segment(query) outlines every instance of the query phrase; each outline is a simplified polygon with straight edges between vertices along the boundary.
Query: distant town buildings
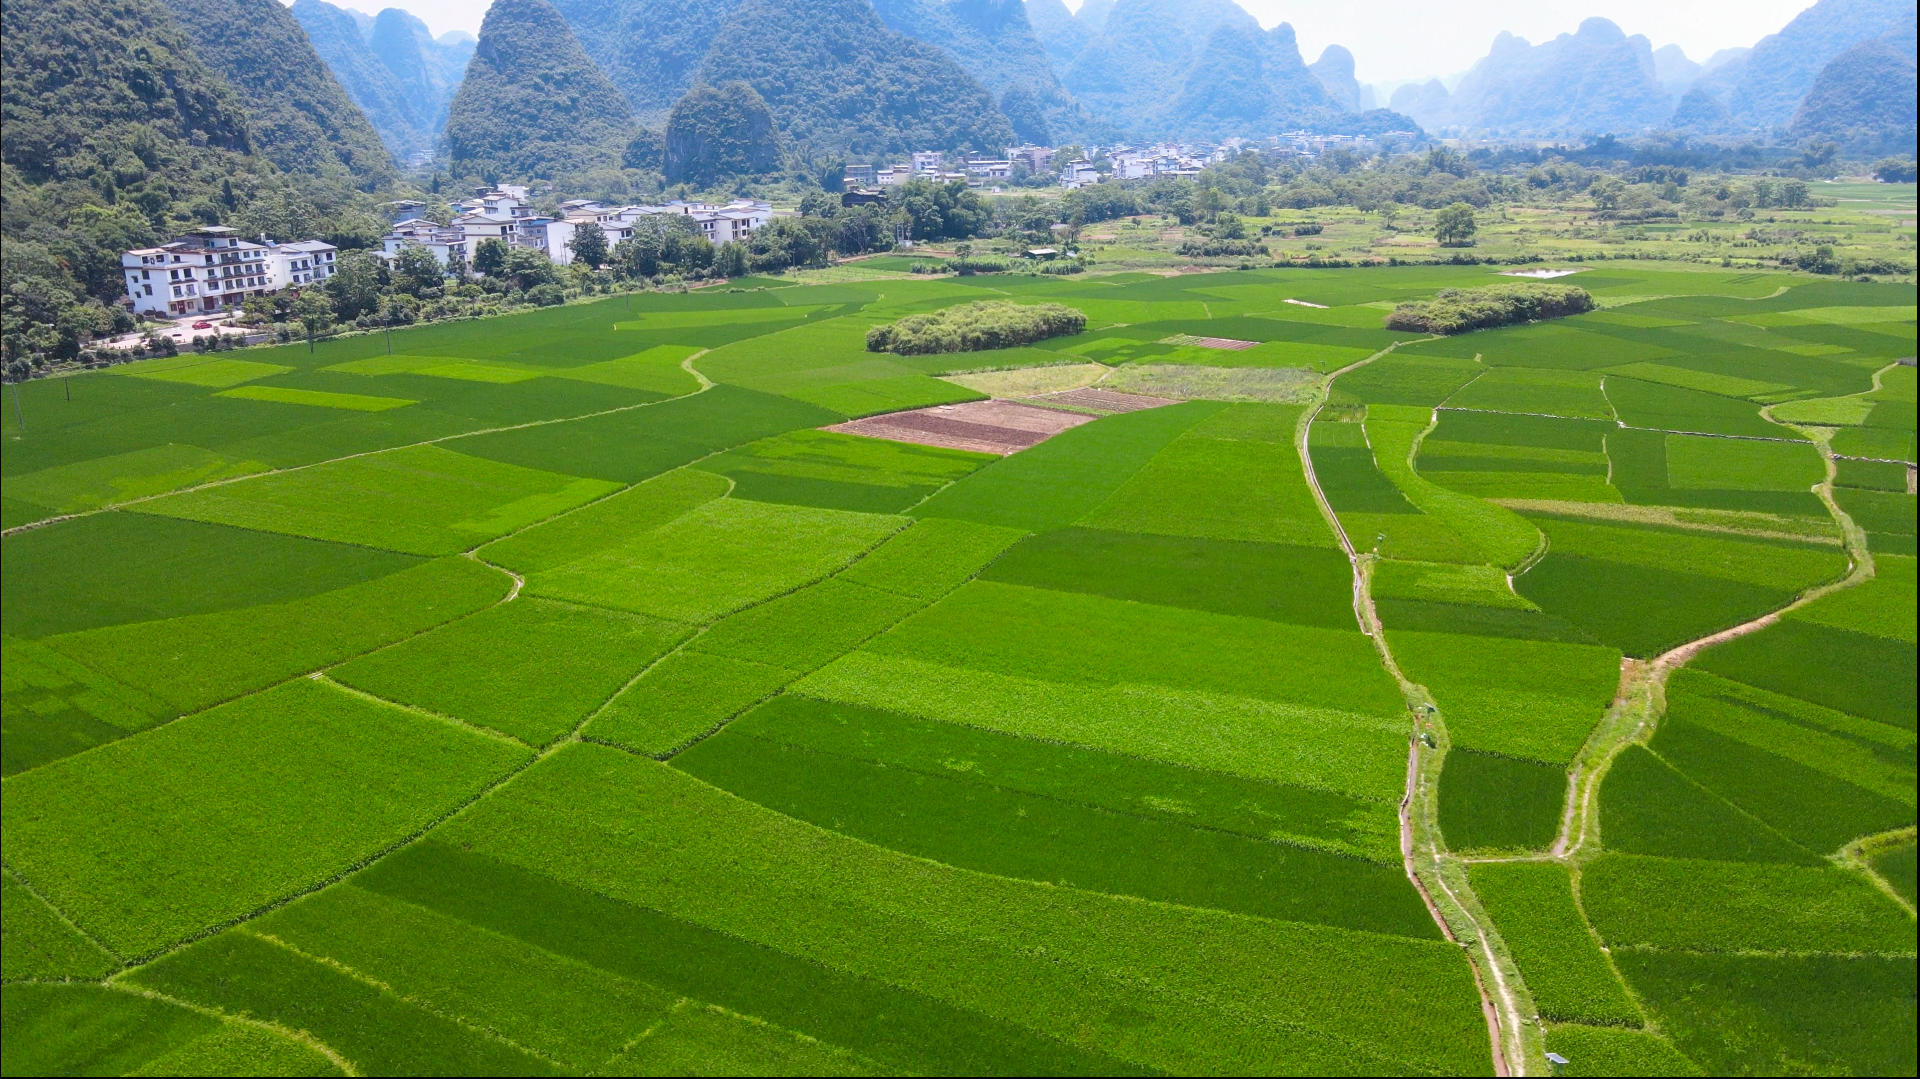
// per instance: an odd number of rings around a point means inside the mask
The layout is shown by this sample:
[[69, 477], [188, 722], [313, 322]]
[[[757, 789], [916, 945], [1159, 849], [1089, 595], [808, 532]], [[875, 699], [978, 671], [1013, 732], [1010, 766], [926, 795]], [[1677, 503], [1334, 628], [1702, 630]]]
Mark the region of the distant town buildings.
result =
[[245, 299], [323, 281], [333, 273], [338, 248], [317, 239], [278, 244], [261, 237], [257, 242], [243, 239], [235, 228], [215, 225], [198, 228], [159, 246], [125, 251], [120, 259], [128, 300], [135, 313], [160, 317], [177, 317], [216, 312], [239, 306]]
[[429, 250], [443, 266], [471, 269], [479, 241], [496, 238], [509, 245], [538, 250], [559, 266], [573, 262], [572, 242], [580, 228], [590, 225], [600, 228], [612, 251], [633, 236], [636, 223], [650, 216], [676, 214], [690, 218], [705, 238], [716, 245], [744, 240], [774, 217], [770, 202], [740, 198], [722, 205], [676, 200], [658, 205], [628, 205], [612, 207], [591, 200], [575, 199], [561, 203], [559, 216], [538, 215], [530, 204], [524, 188], [502, 186], [457, 203], [451, 221], [444, 226], [423, 218], [397, 222], [383, 239], [382, 254], [390, 259], [410, 244]]

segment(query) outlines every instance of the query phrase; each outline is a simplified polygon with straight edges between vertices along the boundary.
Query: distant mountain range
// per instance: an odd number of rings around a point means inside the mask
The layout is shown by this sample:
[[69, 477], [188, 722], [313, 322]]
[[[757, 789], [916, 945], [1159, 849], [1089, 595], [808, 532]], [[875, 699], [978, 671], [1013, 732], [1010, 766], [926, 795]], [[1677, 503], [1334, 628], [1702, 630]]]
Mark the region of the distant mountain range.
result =
[[[10, 0], [6, 5], [6, 162], [28, 176], [109, 175], [122, 146], [214, 176], [219, 155], [238, 155], [236, 176], [264, 167], [370, 189], [394, 175], [394, 166], [441, 159], [463, 176], [558, 177], [620, 167], [667, 167], [663, 129], [676, 104], [695, 92], [676, 129], [674, 162], [749, 161], [764, 167], [771, 147], [823, 165], [838, 157], [881, 158], [911, 149], [990, 150], [1025, 141], [1052, 144], [1158, 137], [1216, 139], [1301, 129], [1361, 133], [1415, 129], [1465, 137], [1559, 139], [1663, 132], [1772, 141], [1834, 140], [1855, 153], [1912, 153], [1915, 137], [1915, 0], [1820, 0], [1760, 42], [1699, 61], [1597, 18], [1543, 43], [1500, 34], [1487, 55], [1456, 79], [1401, 84], [1381, 110], [1380, 93], [1356, 79], [1353, 52], [1335, 44], [1308, 65], [1288, 23], [1265, 29], [1233, 0], [1088, 0], [1073, 12], [1060, 0], [496, 0], [480, 35], [432, 35], [421, 19], [397, 7], [370, 14], [315, 0], [118, 0], [104, 8], [71, 0]], [[702, 117], [725, 117], [752, 151], [733, 152], [732, 134], [701, 131]]]
[[1780, 30], [1748, 49], [1730, 50], [1697, 64], [1671, 44], [1656, 51], [1644, 36], [1629, 36], [1607, 19], [1588, 19], [1576, 31], [1536, 45], [1509, 34], [1499, 35], [1490, 52], [1450, 89], [1438, 80], [1399, 87], [1391, 105], [1435, 132], [1483, 137], [1575, 137], [1608, 133], [1624, 135], [1668, 130], [1703, 135], [1773, 138], [1831, 138], [1859, 147], [1913, 147], [1911, 93], [1904, 109], [1898, 104], [1901, 88], [1911, 84], [1915, 0], [1819, 0]]
[[435, 151], [455, 92], [463, 78], [477, 43], [472, 35], [455, 32], [434, 39], [424, 22], [402, 9], [388, 8], [373, 16], [335, 6], [322, 0], [295, 0], [290, 10], [311, 41], [313, 47], [368, 118], [394, 156], [402, 161]]

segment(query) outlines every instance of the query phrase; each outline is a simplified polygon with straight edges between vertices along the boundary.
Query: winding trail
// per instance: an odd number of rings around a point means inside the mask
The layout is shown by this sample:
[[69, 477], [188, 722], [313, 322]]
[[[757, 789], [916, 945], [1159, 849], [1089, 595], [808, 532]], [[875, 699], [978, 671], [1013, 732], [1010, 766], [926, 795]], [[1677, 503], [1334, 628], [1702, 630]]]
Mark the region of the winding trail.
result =
[[[1831, 447], [1831, 428], [1785, 425], [1807, 436], [1822, 456], [1826, 474], [1814, 490], [1838, 526], [1849, 561], [1849, 571], [1840, 578], [1805, 589], [1786, 604], [1751, 619], [1679, 645], [1649, 660], [1623, 659], [1620, 687], [1614, 702], [1577, 757], [1569, 778], [1569, 795], [1561, 829], [1547, 856], [1556, 859], [1576, 857], [1598, 833], [1597, 791], [1613, 761], [1631, 744], [1642, 744], [1651, 738], [1665, 709], [1665, 685], [1674, 670], [1686, 665], [1708, 648], [1755, 633], [1777, 623], [1786, 614], [1874, 577], [1875, 565], [1864, 532], [1838, 504], [1833, 495], [1838, 466]], [[1761, 412], [1771, 422], [1775, 422], [1770, 406]]]
[[[1294, 441], [1304, 475], [1320, 511], [1332, 529], [1353, 570], [1355, 615], [1361, 631], [1372, 639], [1384, 667], [1396, 679], [1421, 731], [1410, 739], [1406, 781], [1398, 809], [1403, 870], [1445, 938], [1465, 950], [1488, 1029], [1492, 1063], [1497, 1076], [1527, 1075], [1520, 1007], [1502, 966], [1512, 960], [1495, 954], [1493, 942], [1471, 907], [1442, 873], [1442, 856], [1433, 822], [1434, 786], [1427, 776], [1444, 756], [1445, 732], [1428, 691], [1405, 677], [1387, 644], [1370, 592], [1372, 555], [1360, 555], [1318, 481], [1310, 451], [1310, 430], [1327, 402], [1333, 383], [1342, 375], [1389, 355], [1401, 342], [1329, 374], [1317, 390], [1314, 402], [1298, 423]], [[1466, 939], [1455, 932], [1454, 920], [1460, 921]], [[1448, 901], [1446, 910], [1436, 899], [1436, 892]]]

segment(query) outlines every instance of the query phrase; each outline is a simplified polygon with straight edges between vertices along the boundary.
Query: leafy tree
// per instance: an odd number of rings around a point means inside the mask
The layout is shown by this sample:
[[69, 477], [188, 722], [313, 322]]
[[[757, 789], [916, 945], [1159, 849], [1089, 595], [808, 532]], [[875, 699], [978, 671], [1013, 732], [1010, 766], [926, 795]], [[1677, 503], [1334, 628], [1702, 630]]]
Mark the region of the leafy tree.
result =
[[530, 248], [514, 247], [508, 251], [499, 276], [515, 289], [528, 290], [540, 285], [557, 284], [558, 276], [555, 266], [545, 254]]
[[1920, 168], [1912, 157], [1904, 159], [1889, 157], [1875, 162], [1871, 172], [1878, 181], [1889, 183], [1913, 183], [1920, 174]]
[[731, 242], [721, 246], [715, 253], [714, 270], [719, 276], [731, 278], [742, 276], [747, 273], [747, 250], [741, 243]]
[[1435, 216], [1435, 235], [1442, 246], [1453, 247], [1470, 246], [1477, 227], [1473, 206], [1463, 201], [1453, 203], [1439, 210]]
[[413, 297], [423, 297], [430, 291], [437, 293], [444, 283], [446, 272], [435, 255], [425, 247], [413, 243], [401, 247], [392, 260], [389, 270], [392, 287], [400, 292]]
[[504, 274], [510, 249], [504, 241], [498, 238], [491, 237], [480, 240], [475, 246], [473, 260], [473, 270], [485, 277], [498, 278]]
[[604, 232], [598, 224], [588, 222], [577, 225], [573, 237], [567, 242], [575, 260], [595, 268], [605, 265], [609, 257], [609, 246]]
[[313, 352], [315, 336], [333, 324], [335, 312], [333, 306], [324, 291], [317, 289], [310, 289], [301, 293], [293, 304], [292, 313], [307, 332], [310, 352]]
[[962, 181], [942, 183], [918, 178], [900, 186], [893, 197], [909, 218], [913, 238], [920, 240], [968, 238], [980, 234], [991, 219], [991, 211], [982, 198]]
[[1246, 233], [1243, 221], [1239, 216], [1230, 212], [1221, 212], [1216, 215], [1213, 226], [1213, 238], [1224, 240], [1239, 240], [1245, 238]]
[[344, 252], [337, 258], [334, 271], [323, 286], [336, 314], [343, 320], [355, 319], [379, 306], [387, 275], [383, 262], [370, 252]]

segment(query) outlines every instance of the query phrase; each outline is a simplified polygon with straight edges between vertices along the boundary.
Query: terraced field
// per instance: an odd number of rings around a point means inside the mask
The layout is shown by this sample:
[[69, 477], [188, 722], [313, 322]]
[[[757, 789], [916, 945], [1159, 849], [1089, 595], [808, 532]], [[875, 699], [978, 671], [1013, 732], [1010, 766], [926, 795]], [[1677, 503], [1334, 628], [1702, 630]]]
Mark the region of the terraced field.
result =
[[[1542, 1073], [1550, 1049], [1576, 1074], [1913, 1071], [1914, 593], [1912, 288], [1613, 264], [1574, 277], [1603, 302], [1591, 316], [1432, 341], [1379, 328], [1394, 302], [1485, 278], [1474, 268], [889, 280], [636, 297], [477, 322], [216, 359], [174, 358], [23, 388], [4, 425], [4, 1069], [5, 1073], [536, 1074]], [[989, 295], [1073, 305], [1089, 332], [995, 353], [893, 358], [863, 351], [869, 326]], [[862, 435], [861, 419], [991, 397], [1071, 418], [989, 453]]]

